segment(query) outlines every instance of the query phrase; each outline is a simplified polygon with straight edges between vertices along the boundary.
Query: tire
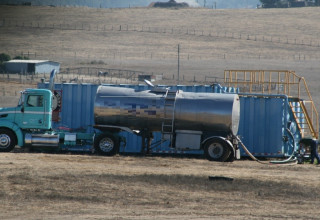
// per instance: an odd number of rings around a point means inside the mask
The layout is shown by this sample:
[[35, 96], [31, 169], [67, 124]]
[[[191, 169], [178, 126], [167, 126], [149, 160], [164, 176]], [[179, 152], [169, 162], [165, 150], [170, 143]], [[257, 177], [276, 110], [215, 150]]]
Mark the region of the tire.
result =
[[225, 141], [217, 138], [213, 138], [205, 143], [204, 150], [205, 155], [208, 160], [212, 161], [216, 161], [225, 162], [228, 158], [230, 156], [231, 152]]
[[13, 150], [16, 144], [16, 139], [14, 134], [11, 130], [7, 129], [0, 129], [0, 152], [9, 152]]
[[100, 134], [95, 140], [94, 147], [97, 152], [102, 155], [108, 156], [112, 156], [119, 152], [119, 145], [118, 141], [116, 141], [115, 137], [112, 135], [104, 134]]
[[231, 151], [230, 152], [230, 153], [229, 157], [224, 161], [227, 162], [233, 162], [235, 159], [234, 153]]

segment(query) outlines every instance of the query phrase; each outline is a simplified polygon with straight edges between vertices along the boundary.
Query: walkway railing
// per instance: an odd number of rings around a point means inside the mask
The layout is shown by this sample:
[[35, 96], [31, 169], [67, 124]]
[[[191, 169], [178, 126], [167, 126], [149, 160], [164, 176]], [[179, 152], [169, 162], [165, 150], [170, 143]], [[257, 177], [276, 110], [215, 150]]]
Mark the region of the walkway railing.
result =
[[224, 81], [227, 86], [238, 87], [242, 93], [280, 94], [284, 94], [291, 98], [298, 99], [300, 108], [299, 117], [296, 114], [291, 104], [292, 110], [302, 137], [310, 137], [318, 139], [319, 131], [319, 116], [311, 96], [310, 91], [304, 78], [297, 75], [294, 71], [282, 70], [225, 70], [224, 75]]

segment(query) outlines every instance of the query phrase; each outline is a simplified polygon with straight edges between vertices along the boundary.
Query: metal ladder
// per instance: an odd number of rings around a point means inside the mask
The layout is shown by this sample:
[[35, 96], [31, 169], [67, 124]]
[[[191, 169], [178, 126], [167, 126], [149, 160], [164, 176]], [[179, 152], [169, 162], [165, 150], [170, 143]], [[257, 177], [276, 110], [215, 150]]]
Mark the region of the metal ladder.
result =
[[164, 116], [162, 124], [162, 140], [170, 140], [170, 147], [172, 147], [172, 142], [174, 130], [174, 113], [175, 107], [176, 95], [177, 91], [173, 91], [167, 90], [165, 97], [164, 110]]

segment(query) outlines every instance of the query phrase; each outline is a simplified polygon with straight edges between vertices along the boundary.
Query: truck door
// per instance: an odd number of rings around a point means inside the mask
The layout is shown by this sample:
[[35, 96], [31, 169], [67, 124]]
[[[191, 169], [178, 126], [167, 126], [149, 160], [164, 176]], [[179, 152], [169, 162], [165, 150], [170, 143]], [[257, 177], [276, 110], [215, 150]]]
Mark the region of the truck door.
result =
[[46, 114], [43, 94], [27, 94], [23, 108], [22, 113], [22, 120], [21, 127], [23, 128], [40, 129], [44, 128], [46, 122], [45, 119], [45, 114]]

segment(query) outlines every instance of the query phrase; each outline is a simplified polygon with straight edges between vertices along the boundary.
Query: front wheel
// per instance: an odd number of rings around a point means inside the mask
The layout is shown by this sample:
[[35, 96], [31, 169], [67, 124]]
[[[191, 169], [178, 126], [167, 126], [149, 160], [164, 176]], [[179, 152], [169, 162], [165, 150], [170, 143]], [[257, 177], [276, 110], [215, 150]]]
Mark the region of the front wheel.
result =
[[94, 144], [95, 149], [99, 154], [108, 156], [112, 156], [114, 155], [118, 152], [119, 148], [119, 144], [118, 142], [113, 135], [103, 134], [97, 137]]
[[211, 161], [218, 161], [223, 162], [227, 160], [230, 155], [231, 152], [225, 141], [217, 138], [210, 139], [212, 140], [207, 141], [204, 147], [204, 152], [207, 159]]
[[0, 129], [0, 152], [10, 152], [15, 147], [16, 143], [16, 141], [15, 136], [13, 132], [7, 129]]

